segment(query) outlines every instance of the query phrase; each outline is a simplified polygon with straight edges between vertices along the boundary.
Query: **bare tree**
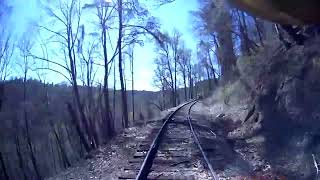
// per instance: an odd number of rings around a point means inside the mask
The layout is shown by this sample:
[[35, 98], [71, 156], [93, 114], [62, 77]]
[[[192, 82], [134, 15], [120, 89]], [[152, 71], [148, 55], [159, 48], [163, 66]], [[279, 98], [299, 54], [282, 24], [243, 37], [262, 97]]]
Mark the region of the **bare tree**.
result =
[[174, 30], [173, 35], [170, 42], [174, 64], [174, 102], [173, 106], [176, 106], [177, 104], [178, 97], [177, 88], [177, 67], [178, 61], [180, 57], [179, 56], [179, 49], [181, 34], [176, 30]]
[[193, 89], [194, 80], [192, 79], [194, 79], [192, 75], [193, 69], [193, 64], [192, 66], [191, 62], [187, 64], [187, 72], [188, 78], [189, 82], [188, 80], [189, 90], [189, 99], [193, 99], [194, 98]]
[[[85, 133], [87, 137], [86, 139], [80, 138], [85, 142], [81, 142], [86, 145], [84, 146], [87, 152], [96, 147], [92, 131], [90, 128], [90, 124], [85, 114], [84, 107], [80, 97], [79, 89], [78, 84], [78, 61], [77, 50], [76, 48], [80, 46], [79, 42], [81, 29], [81, 24], [82, 5], [79, 0], [73, 0], [66, 2], [59, 0], [59, 3], [53, 3], [57, 7], [53, 8], [47, 5], [46, 10], [48, 14], [52, 17], [52, 23], [59, 23], [59, 27], [63, 28], [55, 30], [46, 26], [40, 25], [39, 28], [51, 34], [50, 38], [51, 42], [58, 44], [61, 48], [62, 53], [64, 56], [65, 64], [48, 59], [46, 59], [34, 56], [36, 58], [44, 60], [53, 65], [54, 65], [67, 72], [69, 76], [69, 78], [62, 72], [58, 71], [54, 69], [48, 69], [54, 72], [58, 73], [69, 80], [72, 85], [75, 103], [75, 107], [76, 107], [80, 115], [80, 121], [74, 121], [78, 124], [75, 126], [81, 127], [81, 123], [84, 127]], [[78, 134], [81, 138], [86, 136]], [[78, 117], [73, 114], [72, 117]], [[82, 130], [77, 133], [83, 133]]]
[[1, 112], [2, 103], [4, 96], [4, 82], [8, 76], [9, 73], [8, 68], [9, 64], [15, 48], [11, 41], [11, 37], [10, 33], [8, 33], [6, 28], [0, 25], [0, 110]]
[[127, 128], [129, 127], [128, 115], [127, 96], [125, 89], [124, 78], [123, 62], [122, 51], [123, 30], [123, 4], [122, 0], [119, 0], [117, 1], [118, 5], [118, 16], [119, 20], [118, 29], [118, 45], [119, 49], [118, 60], [118, 65], [120, 82], [121, 90], [121, 95], [122, 109], [122, 113], [123, 117], [124, 127]]
[[221, 68], [220, 70], [221, 74], [222, 81], [227, 82], [233, 79], [237, 73], [236, 62], [236, 58], [233, 39], [234, 32], [233, 29], [233, 23], [231, 14], [227, 6], [225, 1], [219, 0], [212, 1], [206, 0], [200, 0], [202, 5], [199, 11], [195, 13], [196, 17], [200, 20], [201, 28], [199, 28], [201, 34], [205, 37], [210, 37], [216, 47], [215, 50], [218, 55]]
[[179, 53], [180, 54], [179, 57], [180, 57], [178, 61], [179, 66], [179, 70], [182, 76], [183, 83], [184, 87], [184, 96], [186, 102], [188, 99], [187, 87], [188, 75], [188, 67], [190, 63], [191, 65], [191, 50], [187, 49], [183, 46], [182, 46]]
[[[168, 107], [168, 103], [165, 101], [170, 98], [171, 102], [170, 103], [172, 107], [172, 87], [169, 82], [170, 77], [169, 74], [165, 68], [164, 69], [165, 65], [164, 62], [160, 59], [155, 59], [156, 68], [154, 72], [155, 73], [155, 77], [154, 75], [153, 80], [154, 86], [158, 87], [160, 89], [160, 93], [161, 93], [157, 100], [160, 102], [150, 102], [150, 104], [152, 104], [158, 108], [161, 111]], [[169, 97], [167, 97], [167, 93], [169, 90]]]
[[131, 98], [132, 114], [132, 120], [134, 123], [135, 119], [135, 102], [134, 95], [135, 97], [134, 88], [134, 44], [130, 44], [132, 45], [129, 45], [128, 49], [128, 53], [127, 53], [130, 60], [130, 64], [131, 78]]
[[[7, 34], [5, 30], [5, 28], [1, 28], [0, 31], [0, 112], [1, 112], [4, 96], [5, 83], [4, 82], [6, 79], [8, 75], [8, 66], [10, 62], [10, 60], [14, 50], [14, 46], [10, 44], [10, 35]], [[9, 177], [5, 163], [1, 150], [0, 151], [0, 162], [4, 176], [4, 178], [8, 180], [10, 178]]]
[[155, 62], [157, 65], [156, 73], [156, 77], [155, 81], [160, 83], [163, 87], [162, 88], [167, 87], [171, 87], [168, 89], [171, 93], [171, 98], [170, 96], [172, 106], [176, 106], [178, 98], [177, 87], [178, 89], [178, 68], [179, 60], [181, 55], [180, 46], [181, 41], [180, 38], [181, 36], [179, 32], [175, 31], [174, 32], [172, 37], [171, 37], [167, 34], [163, 34], [161, 37], [161, 41], [162, 43], [157, 46], [158, 57]]
[[31, 161], [33, 165], [36, 174], [36, 178], [40, 180], [42, 179], [35, 155], [34, 148], [31, 137], [30, 130], [30, 121], [27, 108], [27, 84], [28, 72], [30, 69], [31, 63], [30, 65], [30, 60], [31, 60], [29, 55], [31, 51], [33, 44], [31, 40], [26, 37], [26, 34], [21, 40], [18, 47], [20, 51], [20, 53], [23, 59], [23, 64], [20, 64], [22, 68], [23, 72], [23, 103], [24, 101], [23, 108], [23, 117], [25, 125], [25, 129], [27, 142], [30, 153]]
[[97, 71], [97, 68], [96, 68], [94, 59], [97, 59], [97, 54], [98, 54], [97, 50], [98, 44], [93, 40], [87, 40], [93, 38], [91, 37], [86, 37], [85, 31], [84, 29], [85, 25], [81, 26], [81, 35], [78, 41], [80, 43], [78, 46], [78, 53], [81, 65], [81, 73], [82, 71], [81, 77], [84, 87], [86, 87], [87, 96], [84, 99], [84, 105], [87, 116], [87, 118], [93, 137], [93, 142], [97, 148], [100, 145], [99, 140], [96, 124], [94, 121], [96, 113], [95, 115], [94, 110], [95, 112], [94, 105], [94, 83]]
[[[206, 42], [202, 40], [198, 43], [198, 57], [201, 61], [206, 70], [208, 79], [209, 80], [209, 90], [212, 90], [211, 81], [212, 80], [214, 81], [215, 85], [218, 85], [218, 80], [217, 76], [218, 76], [216, 68], [216, 65], [218, 65], [218, 61], [214, 62], [215, 57], [214, 54], [216, 53], [213, 49], [209, 42]], [[219, 48], [217, 45], [216, 48]]]
[[160, 51], [159, 55], [158, 64], [164, 68], [164, 72], [161, 73], [166, 76], [164, 77], [163, 78], [163, 82], [167, 84], [165, 84], [166, 88], [169, 84], [171, 95], [170, 100], [171, 98], [171, 105], [174, 106], [175, 106], [176, 101], [175, 96], [175, 88], [174, 75], [174, 71], [172, 63], [172, 59], [170, 45], [170, 38], [168, 35], [164, 34], [163, 39], [163, 43], [160, 47]]
[[97, 1], [95, 5], [97, 10], [97, 16], [99, 20], [99, 24], [101, 31], [101, 46], [103, 50], [104, 68], [104, 79], [103, 92], [104, 96], [105, 116], [105, 121], [107, 130], [108, 138], [112, 138], [115, 134], [114, 119], [116, 117], [112, 117], [112, 114], [110, 106], [109, 89], [109, 78], [111, 63], [115, 61], [115, 57], [118, 52], [118, 46], [119, 48], [118, 44], [117, 47], [113, 52], [109, 58], [108, 49], [108, 42], [111, 47], [112, 47], [112, 43], [109, 37], [110, 37], [109, 30], [109, 23], [113, 23], [115, 14], [113, 13], [116, 13], [116, 6], [106, 1]]
[[0, 80], [3, 81], [7, 78], [9, 74], [9, 70], [8, 67], [12, 56], [14, 51], [15, 47], [11, 42], [11, 38], [10, 34], [7, 34], [3, 28], [0, 33]]

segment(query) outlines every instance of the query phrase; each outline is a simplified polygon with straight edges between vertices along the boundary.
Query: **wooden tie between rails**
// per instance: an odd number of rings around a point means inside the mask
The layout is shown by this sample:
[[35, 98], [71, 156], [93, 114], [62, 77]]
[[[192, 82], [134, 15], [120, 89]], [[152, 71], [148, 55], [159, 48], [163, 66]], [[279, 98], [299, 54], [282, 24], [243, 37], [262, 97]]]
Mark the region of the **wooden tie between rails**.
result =
[[[123, 168], [124, 172], [118, 179], [134, 179], [138, 180], [153, 179], [160, 179], [189, 180], [202, 178], [203, 179], [216, 179], [217, 177], [212, 171], [211, 165], [203, 165], [203, 162], [210, 163], [207, 161], [216, 162], [224, 160], [223, 153], [215, 134], [207, 127], [202, 126], [198, 124], [194, 126], [200, 131], [195, 134], [191, 121], [195, 121], [190, 119], [190, 110], [196, 101], [192, 101], [182, 106], [172, 113], [162, 125], [157, 123], [149, 135], [145, 140], [141, 141], [132, 159], [130, 160], [128, 165]], [[208, 158], [205, 152], [208, 152], [212, 155]], [[183, 107], [186, 111], [182, 112]], [[211, 173], [207, 170], [210, 169]]]

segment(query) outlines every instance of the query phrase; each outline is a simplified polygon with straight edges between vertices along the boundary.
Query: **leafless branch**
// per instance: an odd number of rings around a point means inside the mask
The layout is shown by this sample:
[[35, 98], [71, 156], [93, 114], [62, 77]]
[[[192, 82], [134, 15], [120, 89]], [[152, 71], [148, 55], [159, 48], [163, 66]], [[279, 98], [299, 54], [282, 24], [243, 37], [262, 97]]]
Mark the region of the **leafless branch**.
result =
[[65, 78], [72, 84], [72, 81], [69, 79], [71, 78], [69, 78], [65, 75], [59, 71], [56, 70], [48, 67], [44, 68], [39, 68], [31, 69], [32, 71], [43, 70], [48, 70], [56, 73], [59, 74]]
[[317, 175], [318, 175], [318, 174], [320, 170], [319, 169], [319, 165], [316, 159], [314, 154], [312, 154], [314, 166], [315, 166]]
[[46, 30], [47, 31], [48, 31], [62, 38], [67, 41], [67, 38], [60, 33], [52, 30], [46, 27], [40, 25], [37, 27], [39, 27]]
[[53, 61], [46, 58], [42, 58], [35, 55], [33, 55], [31, 54], [30, 56], [36, 59], [42, 60], [47, 62], [50, 63], [51, 63], [63, 68], [64, 69], [68, 72], [71, 73], [71, 70], [67, 67], [59, 63]]

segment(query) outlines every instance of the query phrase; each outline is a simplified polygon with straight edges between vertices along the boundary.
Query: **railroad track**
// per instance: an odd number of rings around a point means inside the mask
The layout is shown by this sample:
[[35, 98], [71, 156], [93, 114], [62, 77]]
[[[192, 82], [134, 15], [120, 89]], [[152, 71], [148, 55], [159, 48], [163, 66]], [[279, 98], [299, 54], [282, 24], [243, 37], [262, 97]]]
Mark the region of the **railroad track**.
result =
[[[134, 179], [138, 180], [157, 179], [198, 179], [194, 176], [196, 175], [215, 180], [219, 179], [215, 172], [211, 164], [212, 162], [210, 158], [207, 154], [207, 151], [215, 150], [216, 146], [211, 143], [204, 146], [203, 145], [201, 136], [208, 140], [210, 136], [214, 138], [217, 136], [209, 129], [211, 128], [200, 127], [193, 122], [191, 115], [191, 109], [199, 100], [193, 100], [182, 105], [170, 114], [166, 120], [155, 125], [155, 127], [150, 134], [150, 139], [154, 139], [152, 141], [144, 140], [138, 147], [133, 159], [129, 161], [129, 165], [124, 168], [125, 172], [119, 179]], [[195, 164], [200, 161], [205, 163], [205, 168], [194, 168]], [[195, 125], [197, 129], [201, 129], [201, 131], [195, 132]], [[207, 177], [209, 173], [211, 177]]]

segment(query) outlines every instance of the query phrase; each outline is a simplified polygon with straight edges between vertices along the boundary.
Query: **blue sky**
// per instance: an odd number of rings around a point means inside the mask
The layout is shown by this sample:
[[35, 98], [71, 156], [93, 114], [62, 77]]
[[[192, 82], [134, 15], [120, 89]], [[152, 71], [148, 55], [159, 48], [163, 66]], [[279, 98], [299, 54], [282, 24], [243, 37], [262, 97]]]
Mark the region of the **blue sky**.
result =
[[[197, 41], [193, 32], [193, 26], [192, 24], [193, 20], [190, 11], [194, 11], [198, 9], [197, 0], [176, 0], [175, 2], [165, 5], [159, 8], [154, 9], [150, 10], [152, 15], [159, 18], [161, 25], [162, 31], [172, 32], [174, 28], [182, 33], [182, 38], [185, 42], [188, 49], [189, 48], [195, 50]], [[157, 90], [153, 85], [152, 80], [153, 82], [154, 59], [157, 55], [154, 51], [154, 47], [151, 41], [147, 41], [143, 47], [136, 46], [135, 53], [135, 88], [139, 90]], [[13, 14], [9, 21], [9, 26], [16, 35], [20, 35], [25, 29], [30, 21], [35, 20], [39, 20], [39, 13], [38, 0], [28, 0], [26, 4], [26, 0], [7, 0], [13, 7]], [[59, 78], [54, 74], [49, 73], [48, 76], [49, 81], [53, 81], [54, 83], [58, 83], [62, 81], [66, 81], [62, 78], [63, 77]], [[131, 83], [129, 80], [127, 83], [127, 87], [131, 87]]]

